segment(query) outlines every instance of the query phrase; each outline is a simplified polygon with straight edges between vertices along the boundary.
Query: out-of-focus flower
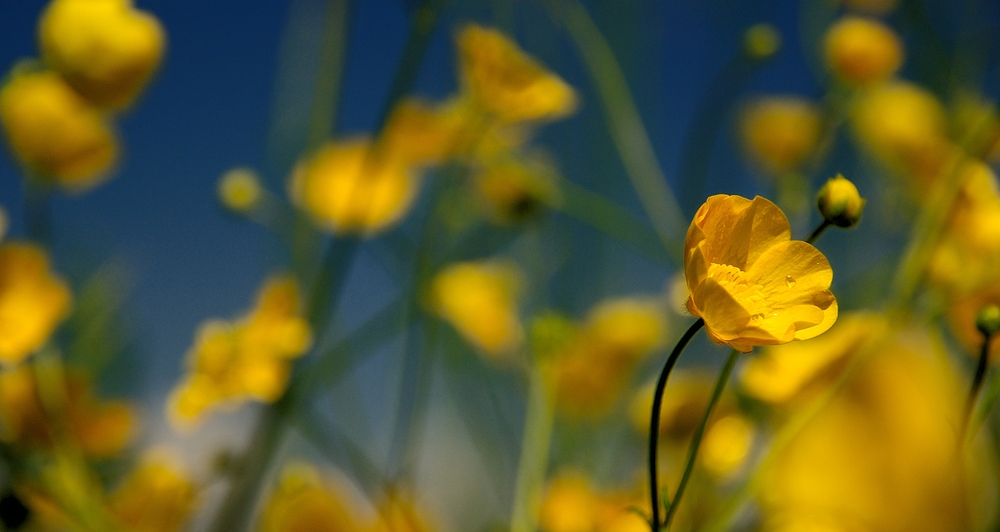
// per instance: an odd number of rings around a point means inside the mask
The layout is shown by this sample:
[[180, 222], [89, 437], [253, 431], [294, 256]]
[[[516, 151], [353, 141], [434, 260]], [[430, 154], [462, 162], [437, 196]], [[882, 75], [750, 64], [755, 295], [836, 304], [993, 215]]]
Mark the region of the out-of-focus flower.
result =
[[531, 218], [558, 201], [558, 190], [550, 178], [549, 169], [512, 159], [504, 159], [491, 164], [475, 175], [474, 181], [476, 190], [488, 205], [492, 218], [499, 223], [515, 223]]
[[997, 108], [996, 103], [987, 99], [980, 94], [966, 91], [960, 91], [955, 95], [951, 108], [950, 122], [952, 138], [956, 139], [970, 155], [994, 162], [1000, 157], [1000, 112]]
[[760, 98], [751, 103], [744, 111], [741, 122], [741, 135], [746, 149], [753, 159], [770, 172], [781, 173], [796, 169], [806, 160], [815, 149], [820, 137], [821, 121], [819, 110], [815, 104], [803, 98], [790, 96]]
[[819, 192], [817, 196], [817, 206], [826, 221], [841, 228], [853, 227], [860, 221], [866, 201], [860, 195], [855, 185], [840, 174], [833, 178], [829, 179]]
[[190, 517], [195, 505], [196, 489], [192, 481], [173, 467], [158, 460], [148, 459], [138, 465], [108, 498], [108, 507], [111, 514], [131, 532], [179, 532]]
[[60, 394], [58, 419], [54, 419], [43, 405], [51, 402], [43, 402], [35, 374], [30, 366], [22, 365], [0, 373], [0, 418], [4, 422], [0, 438], [5, 442], [31, 449], [50, 447], [57, 436], [52, 431], [55, 426], [64, 426], [72, 440], [85, 455], [95, 458], [107, 458], [118, 454], [130, 443], [135, 432], [136, 419], [132, 407], [123, 401], [101, 401], [93, 396], [89, 379], [82, 374], [70, 372], [61, 383], [61, 387], [51, 392]]
[[1000, 307], [996, 304], [990, 303], [980, 309], [976, 317], [976, 327], [979, 332], [985, 336], [990, 336], [1000, 332]]
[[403, 493], [397, 490], [391, 490], [378, 505], [379, 520], [371, 532], [429, 532], [435, 529], [433, 528], [417, 506], [411, 495]]
[[705, 469], [718, 477], [728, 478], [738, 473], [747, 460], [754, 442], [754, 427], [745, 417], [737, 415], [730, 415], [714, 421], [706, 433], [703, 442], [702, 452], [699, 459]]
[[522, 283], [520, 272], [513, 264], [481, 261], [459, 263], [449, 266], [437, 274], [432, 281], [429, 290], [429, 304], [436, 313], [451, 324], [467, 340], [491, 357], [497, 358], [517, 348], [523, 340], [524, 333], [518, 314], [518, 301]]
[[290, 195], [294, 203], [308, 213], [319, 226], [337, 233], [354, 233], [371, 234], [386, 229], [404, 216], [411, 206], [418, 189], [418, 177], [404, 159], [382, 147], [373, 144], [367, 139], [356, 139], [347, 141], [326, 143], [313, 154], [299, 163], [293, 172], [290, 183]]
[[217, 190], [219, 201], [224, 207], [237, 214], [244, 214], [254, 210], [259, 203], [263, 193], [261, 184], [256, 172], [248, 168], [234, 168], [223, 174], [219, 181]]
[[717, 195], [709, 198], [696, 214], [689, 228], [685, 242], [685, 275], [689, 291], [688, 308], [694, 315], [704, 319], [708, 335], [714, 342], [727, 345], [745, 353], [760, 345], [771, 345], [812, 338], [824, 332], [837, 320], [837, 301], [829, 290], [833, 272], [825, 256], [809, 243], [791, 240], [788, 220], [782, 211], [771, 202], [758, 196], [753, 201], [737, 196]]
[[[966, 349], [967, 353], [972, 356], [978, 356], [984, 337], [977, 327], [977, 315], [985, 307], [992, 304], [1000, 304], [1000, 279], [991, 284], [984, 286], [974, 292], [954, 299], [948, 306], [948, 321], [955, 336]], [[989, 351], [990, 363], [1000, 362], [1000, 340], [997, 335], [993, 335], [990, 341]]]
[[342, 494], [338, 490], [324, 482], [313, 468], [302, 463], [285, 467], [278, 485], [266, 503], [259, 521], [258, 532], [351, 532], [366, 529], [352, 513]]
[[[888, 339], [872, 355], [861, 360], [829, 403], [806, 423], [774, 458], [773, 465], [763, 471], [759, 495], [768, 530], [791, 530], [786, 523], [811, 523], [815, 530], [933, 531], [938, 532], [969, 530], [972, 501], [976, 499], [965, 482], [976, 483], [974, 477], [989, 477], [988, 462], [978, 462], [978, 471], [965, 471], [955, 443], [963, 394], [948, 365], [932, 353], [931, 340], [917, 331], [906, 331]], [[850, 358], [867, 348], [857, 348], [845, 355]]]
[[109, 123], [53, 71], [16, 71], [0, 91], [0, 118], [10, 147], [16, 159], [32, 173], [43, 179], [49, 179], [67, 190], [82, 191], [97, 185], [106, 177], [118, 154], [118, 143]]
[[573, 89], [557, 76], [547, 71], [532, 58], [527, 55], [499, 31], [470, 24], [462, 29], [458, 37], [459, 57], [463, 89], [476, 105], [504, 122], [513, 122], [560, 118], [574, 112], [576, 105], [576, 97]]
[[45, 344], [57, 325], [68, 315], [71, 304], [71, 293], [66, 283], [50, 271], [48, 258], [44, 250], [34, 245], [22, 243], [9, 243], [0, 247], [0, 364], [16, 364]]
[[470, 111], [458, 101], [451, 101], [436, 106], [416, 98], [408, 98], [399, 103], [390, 116], [381, 137], [381, 141], [385, 146], [385, 150], [416, 166], [438, 165], [457, 155], [470, 140], [468, 132], [471, 126]]
[[165, 46], [165, 35], [158, 21], [151, 14], [134, 9], [131, 0], [53, 0], [40, 18], [39, 39], [44, 58], [83, 97], [98, 106], [112, 108], [123, 108], [131, 104], [145, 86], [159, 65]]
[[594, 532], [598, 499], [593, 487], [587, 477], [580, 473], [573, 471], [567, 471], [561, 473], [549, 481], [540, 508], [539, 528], [544, 532]]
[[294, 280], [287, 277], [271, 277], [261, 290], [256, 307], [249, 315], [232, 323], [215, 320], [203, 324], [197, 336], [195, 345], [188, 354], [189, 374], [172, 393], [169, 414], [175, 425], [183, 427], [197, 421], [207, 409], [223, 405], [235, 405], [248, 400], [272, 403], [283, 395], [288, 384], [292, 360], [304, 354], [312, 344], [311, 332], [308, 324], [302, 316], [299, 290]]
[[667, 328], [665, 312], [658, 302], [636, 298], [622, 298], [603, 301], [591, 311], [585, 323], [559, 348], [553, 350], [545, 360], [548, 365], [557, 408], [564, 415], [575, 418], [598, 418], [608, 413], [624, 390], [635, 366], [661, 344]]
[[848, 9], [858, 12], [874, 15], [885, 15], [895, 10], [900, 0], [841, 0], [844, 6]]
[[889, 27], [875, 20], [854, 16], [845, 16], [833, 25], [828, 31], [825, 37], [825, 50], [828, 67], [839, 79], [849, 84], [859, 86], [868, 86], [888, 79], [899, 69], [903, 62], [903, 48], [900, 39]]
[[781, 35], [775, 27], [769, 24], [762, 23], [756, 24], [747, 29], [744, 35], [744, 49], [749, 56], [756, 59], [765, 59], [771, 57], [778, 51], [781, 46]]
[[937, 176], [952, 150], [947, 137], [947, 124], [944, 109], [933, 94], [914, 84], [901, 81], [895, 81], [880, 86], [865, 94], [858, 100], [852, 112], [852, 122], [858, 138], [862, 144], [885, 164], [898, 171], [913, 175], [923, 188], [917, 192], [922, 192], [930, 181]]

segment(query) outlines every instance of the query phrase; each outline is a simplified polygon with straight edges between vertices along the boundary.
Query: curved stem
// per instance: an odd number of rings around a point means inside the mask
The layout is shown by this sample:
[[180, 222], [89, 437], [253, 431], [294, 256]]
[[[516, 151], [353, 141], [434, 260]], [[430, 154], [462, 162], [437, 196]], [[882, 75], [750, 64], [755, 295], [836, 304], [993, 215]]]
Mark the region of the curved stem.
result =
[[668, 528], [684, 493], [687, 484], [690, 479], [704, 433], [711, 415], [719, 400], [733, 370], [740, 353], [737, 349], [732, 349], [730, 354], [718, 378], [709, 404], [694, 435], [690, 446], [685, 469], [675, 495], [671, 502], [666, 514], [664, 526]]
[[972, 414], [980, 392], [986, 373], [989, 357], [991, 335], [985, 333], [976, 370], [970, 389], [963, 418], [963, 422], [960, 442], [964, 443], [968, 434], [968, 430]]
[[538, 501], [548, 462], [551, 441], [554, 410], [545, 381], [544, 370], [536, 362], [531, 372], [529, 394], [515, 489], [514, 504], [511, 520], [511, 532], [533, 532], [537, 527]]
[[657, 477], [658, 471], [657, 461], [658, 449], [658, 440], [660, 428], [660, 414], [662, 407], [663, 394], [669, 375], [683, 350], [692, 338], [704, 324], [704, 319], [699, 319], [691, 325], [678, 342], [669, 356], [656, 384], [653, 401], [650, 425], [649, 444], [649, 472], [652, 515], [651, 525], [653, 532], [658, 532], [660, 527], [659, 515], [660, 503]]
[[824, 219], [812, 232], [806, 239], [805, 241], [810, 244], [814, 244], [815, 242], [823, 233], [828, 228], [832, 225], [828, 220]]

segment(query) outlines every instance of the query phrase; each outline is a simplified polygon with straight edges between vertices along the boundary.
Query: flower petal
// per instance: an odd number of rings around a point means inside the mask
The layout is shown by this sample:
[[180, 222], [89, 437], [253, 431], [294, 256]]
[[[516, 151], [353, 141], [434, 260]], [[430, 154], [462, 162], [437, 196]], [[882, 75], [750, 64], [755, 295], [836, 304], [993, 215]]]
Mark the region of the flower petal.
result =
[[697, 288], [691, 299], [700, 312], [701, 317], [705, 319], [706, 327], [713, 340], [722, 343], [726, 343], [730, 340], [740, 335], [750, 321], [750, 315], [714, 278], [706, 278]]
[[748, 277], [761, 286], [774, 310], [784, 309], [801, 304], [811, 304], [824, 309], [830, 306], [833, 298], [828, 289], [832, 281], [833, 274], [831, 266], [823, 254], [810, 244], [802, 241], [786, 241], [773, 246], [762, 253], [746, 272]]
[[837, 320], [839, 311], [836, 299], [833, 299], [832, 303], [823, 311], [824, 314], [821, 322], [813, 326], [804, 329], [796, 330], [795, 337], [796, 340], [805, 340], [813, 338], [828, 330]]

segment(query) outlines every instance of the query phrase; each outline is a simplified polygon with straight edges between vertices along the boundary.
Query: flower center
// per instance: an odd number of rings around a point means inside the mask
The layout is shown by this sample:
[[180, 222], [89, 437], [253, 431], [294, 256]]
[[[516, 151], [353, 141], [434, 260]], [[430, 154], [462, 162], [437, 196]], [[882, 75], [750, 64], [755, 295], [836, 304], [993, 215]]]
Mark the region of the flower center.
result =
[[732, 265], [713, 263], [708, 267], [707, 273], [708, 277], [715, 279], [733, 298], [739, 304], [750, 314], [752, 322], [762, 320], [770, 311], [761, 285], [751, 283], [744, 271]]

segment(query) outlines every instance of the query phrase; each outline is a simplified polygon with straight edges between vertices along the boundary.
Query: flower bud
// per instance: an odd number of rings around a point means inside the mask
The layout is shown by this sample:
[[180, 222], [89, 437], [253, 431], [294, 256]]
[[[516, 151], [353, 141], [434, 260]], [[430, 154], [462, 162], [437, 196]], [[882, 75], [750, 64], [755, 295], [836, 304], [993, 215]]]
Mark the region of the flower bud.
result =
[[1000, 306], [993, 304], [989, 304], [982, 308], [979, 312], [976, 318], [976, 328], [986, 337], [992, 336], [1000, 330]]
[[772, 56], [780, 49], [781, 43], [781, 35], [775, 27], [769, 24], [763, 23], [753, 25], [747, 29], [744, 35], [744, 50], [746, 54], [755, 59], [761, 60], [766, 59]]
[[223, 174], [218, 183], [218, 197], [221, 204], [230, 211], [239, 214], [245, 214], [255, 209], [259, 203], [262, 195], [262, 188], [258, 177], [253, 170], [246, 168], [234, 168]]
[[877, 21], [860, 17], [846, 16], [828, 30], [825, 39], [825, 48], [828, 67], [837, 77], [846, 83], [858, 86], [865, 86], [888, 79], [899, 69], [903, 61], [902, 43], [897, 35], [888, 27]]
[[854, 226], [860, 221], [866, 200], [861, 197], [855, 185], [838, 173], [836, 177], [829, 179], [820, 191], [817, 198], [818, 208], [826, 221], [836, 226], [846, 228]]

